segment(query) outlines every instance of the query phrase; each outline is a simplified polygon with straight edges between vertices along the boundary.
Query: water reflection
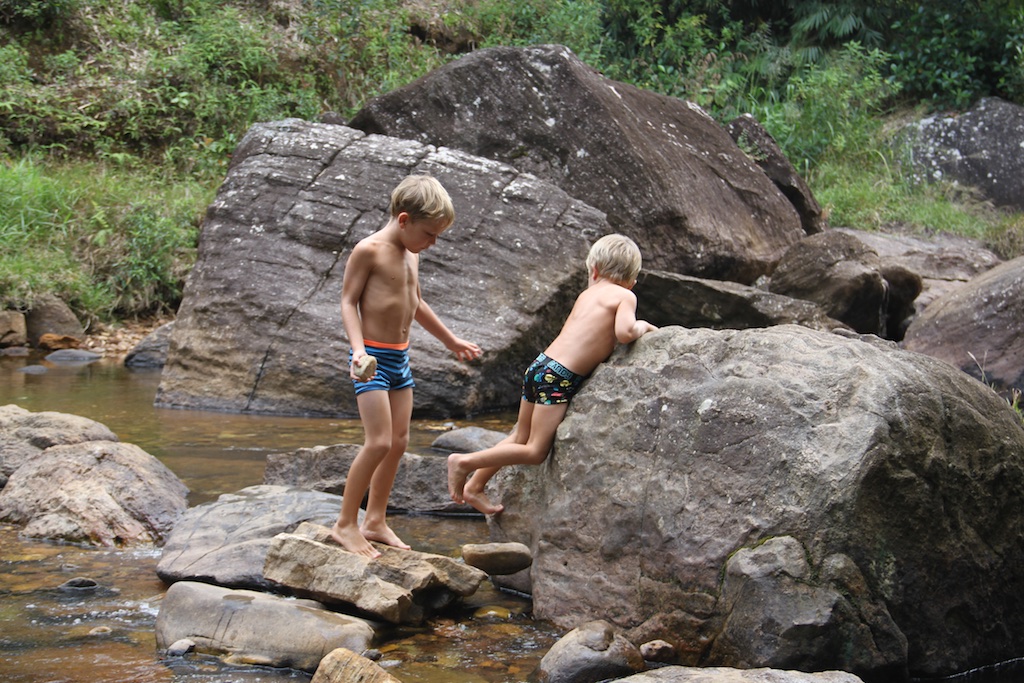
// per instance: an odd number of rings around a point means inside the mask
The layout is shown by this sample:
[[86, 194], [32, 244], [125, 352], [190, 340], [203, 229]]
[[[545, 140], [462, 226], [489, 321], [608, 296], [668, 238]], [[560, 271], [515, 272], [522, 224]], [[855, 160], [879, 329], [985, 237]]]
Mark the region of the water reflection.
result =
[[[157, 656], [154, 627], [164, 587], [155, 574], [160, 550], [103, 550], [19, 539], [15, 527], [0, 526], [0, 678], [7, 683], [54, 681], [73, 683], [171, 682], [176, 683], [278, 683], [292, 680], [309, 681], [308, 673], [255, 667], [227, 666], [215, 658], [196, 657], [162, 660]], [[111, 359], [85, 365], [55, 365], [36, 358], [0, 357], [0, 405], [15, 404], [31, 412], [54, 411], [84, 416], [105, 424], [125, 442], [134, 443], [160, 459], [188, 485], [192, 506], [262, 481], [266, 454], [319, 445], [362, 442], [362, 431], [358, 420], [256, 416], [153, 408], [152, 402], [160, 378], [157, 370], [130, 371]], [[550, 625], [531, 620], [528, 601], [497, 591], [487, 583], [452, 612], [383, 644], [381, 664], [404, 683], [509, 683], [523, 680], [558, 636]], [[483, 519], [468, 517], [392, 516], [392, 527], [419, 550], [457, 557], [461, 544], [488, 540]], [[414, 420], [410, 451], [426, 453], [439, 431], [455, 426], [475, 425], [507, 431], [512, 414], [467, 421]], [[61, 584], [76, 577], [94, 578], [100, 586], [95, 590], [60, 590]], [[46, 367], [42, 374], [23, 372], [30, 364]]]

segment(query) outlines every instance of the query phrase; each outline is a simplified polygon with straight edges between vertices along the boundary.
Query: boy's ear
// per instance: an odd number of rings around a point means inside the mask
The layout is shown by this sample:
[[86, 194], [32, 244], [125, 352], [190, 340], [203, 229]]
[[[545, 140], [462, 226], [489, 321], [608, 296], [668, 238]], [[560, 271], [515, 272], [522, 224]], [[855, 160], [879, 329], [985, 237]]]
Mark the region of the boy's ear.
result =
[[400, 212], [396, 218], [400, 227], [404, 228], [408, 223], [411, 219], [410, 213], [406, 212]]

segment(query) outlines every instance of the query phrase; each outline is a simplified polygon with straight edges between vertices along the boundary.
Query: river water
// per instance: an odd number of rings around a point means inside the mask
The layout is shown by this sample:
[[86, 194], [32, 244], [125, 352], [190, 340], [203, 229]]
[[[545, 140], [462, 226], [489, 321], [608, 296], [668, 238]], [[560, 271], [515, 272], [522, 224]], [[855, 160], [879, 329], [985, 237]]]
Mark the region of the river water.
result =
[[[112, 550], [19, 539], [16, 527], [0, 525], [0, 681], [7, 683], [232, 683], [273, 683], [310, 680], [308, 673], [259, 667], [226, 666], [214, 657], [192, 656], [162, 660], [155, 645], [155, 621], [166, 586], [155, 575], [160, 549]], [[259, 416], [162, 409], [152, 406], [160, 371], [126, 369], [116, 358], [83, 365], [52, 365], [35, 356], [20, 358], [0, 356], [0, 405], [14, 404], [33, 412], [48, 410], [84, 416], [105, 424], [125, 442], [134, 443], [161, 460], [190, 488], [189, 505], [196, 505], [262, 481], [266, 454], [335, 443], [361, 443], [362, 433], [358, 420]], [[511, 683], [525, 680], [560, 634], [549, 624], [531, 619], [529, 600], [498, 591], [487, 582], [455, 610], [419, 628], [409, 628], [380, 645], [382, 666], [404, 683]], [[394, 516], [389, 521], [399, 535], [418, 550], [458, 557], [462, 544], [487, 541], [487, 527], [480, 517]], [[511, 414], [470, 421], [414, 421], [409, 451], [426, 454], [440, 430], [471, 425], [506, 431], [511, 427]], [[95, 590], [60, 588], [66, 581], [79, 577], [93, 578], [100, 586]], [[42, 375], [24, 371], [33, 365], [46, 367]]]

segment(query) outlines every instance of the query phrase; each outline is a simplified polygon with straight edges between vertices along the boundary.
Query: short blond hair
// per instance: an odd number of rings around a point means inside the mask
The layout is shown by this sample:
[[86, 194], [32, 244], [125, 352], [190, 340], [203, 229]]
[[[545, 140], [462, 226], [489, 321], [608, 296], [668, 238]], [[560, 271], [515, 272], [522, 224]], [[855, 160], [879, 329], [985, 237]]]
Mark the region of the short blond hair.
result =
[[642, 266], [642, 255], [636, 243], [630, 238], [620, 234], [610, 234], [599, 239], [592, 246], [587, 257], [586, 262], [588, 269], [596, 268], [599, 276], [619, 283], [628, 284], [635, 282]]
[[414, 219], [438, 220], [444, 222], [444, 227], [450, 226], [455, 220], [454, 206], [448, 193], [438, 180], [428, 175], [409, 175], [394, 188], [391, 194], [389, 210], [392, 217], [396, 217], [401, 213], [406, 212]]

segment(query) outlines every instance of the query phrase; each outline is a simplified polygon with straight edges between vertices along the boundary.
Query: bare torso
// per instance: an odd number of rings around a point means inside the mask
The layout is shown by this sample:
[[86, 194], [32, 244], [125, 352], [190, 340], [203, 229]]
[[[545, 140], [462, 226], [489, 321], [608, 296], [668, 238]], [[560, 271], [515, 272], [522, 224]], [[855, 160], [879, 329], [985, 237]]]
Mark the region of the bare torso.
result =
[[365, 277], [356, 306], [358, 307], [363, 339], [387, 343], [405, 343], [409, 338], [411, 325], [419, 304], [418, 269], [418, 255], [410, 252], [398, 245], [374, 235], [360, 242], [353, 251], [359, 260], [353, 277]]

